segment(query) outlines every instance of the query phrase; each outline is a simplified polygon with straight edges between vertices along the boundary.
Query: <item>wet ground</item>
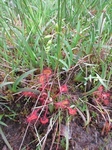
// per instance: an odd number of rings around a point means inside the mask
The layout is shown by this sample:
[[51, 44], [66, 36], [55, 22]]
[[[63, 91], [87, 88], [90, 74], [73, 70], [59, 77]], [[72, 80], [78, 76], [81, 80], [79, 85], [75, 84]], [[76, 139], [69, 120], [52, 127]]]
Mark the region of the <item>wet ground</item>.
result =
[[[70, 125], [71, 129], [71, 137], [69, 140], [69, 150], [112, 150], [112, 135], [111, 131], [106, 135], [102, 135], [102, 129], [103, 125], [101, 122], [99, 125], [95, 126], [90, 124], [86, 127], [82, 126], [83, 122], [84, 121], [82, 121], [76, 117], [74, 117]], [[7, 119], [5, 122], [8, 126], [6, 127], [2, 127], [2, 129], [8, 141], [13, 149], [14, 150], [19, 150], [27, 125], [27, 124], [24, 123], [20, 124], [19, 122], [15, 122]], [[38, 142], [36, 140], [35, 132], [33, 127], [31, 126], [30, 126], [25, 137], [22, 148], [24, 150], [36, 150], [36, 146]], [[53, 137], [54, 131], [52, 130], [48, 136], [44, 150], [50, 150], [51, 145]], [[1, 136], [0, 137], [0, 149], [3, 150], [9, 150], [3, 140]], [[40, 131], [44, 133], [45, 129], [46, 131], [47, 125], [39, 127], [38, 128], [37, 130], [42, 130]], [[63, 150], [66, 148], [62, 145], [64, 144], [59, 143], [58, 150]], [[56, 149], [56, 142], [54, 142], [52, 149]], [[61, 135], [60, 140], [61, 141], [63, 137], [62, 137]]]

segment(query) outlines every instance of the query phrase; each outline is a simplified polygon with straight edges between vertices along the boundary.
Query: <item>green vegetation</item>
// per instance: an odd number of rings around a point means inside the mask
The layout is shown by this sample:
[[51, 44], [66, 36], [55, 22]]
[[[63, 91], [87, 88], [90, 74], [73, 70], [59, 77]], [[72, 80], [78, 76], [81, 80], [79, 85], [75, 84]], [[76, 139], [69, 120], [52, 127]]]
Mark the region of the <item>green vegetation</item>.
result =
[[[52, 84], [53, 90], [47, 91], [48, 99], [51, 98], [56, 91], [55, 89], [60, 87], [60, 83], [67, 85], [72, 92], [77, 91], [81, 92], [81, 97], [78, 98], [78, 102], [69, 106], [75, 108], [76, 108], [78, 113], [84, 122], [85, 127], [91, 122], [91, 115], [97, 117], [97, 112], [91, 111], [90, 113], [89, 106], [96, 107], [91, 104], [90, 103], [87, 96], [92, 96], [93, 92], [97, 90], [101, 84], [106, 89], [102, 91], [109, 91], [112, 87], [112, 5], [111, 0], [39, 0], [14, 0], [10, 1], [6, 0], [1, 0], [0, 3], [0, 71], [0, 101], [1, 110], [0, 125], [6, 126], [5, 122], [1, 120], [5, 117], [13, 119], [20, 114], [15, 110], [6, 105], [11, 104], [15, 101], [14, 93], [15, 95], [26, 90], [23, 89], [26, 88], [28, 92], [39, 92], [38, 88], [40, 84], [38, 81], [39, 74], [46, 68], [50, 68], [52, 71]], [[49, 133], [58, 120], [59, 126], [61, 125], [63, 113], [60, 110], [58, 114], [55, 113], [50, 116], [50, 121], [47, 132], [45, 134], [49, 134]], [[38, 140], [37, 149], [44, 149], [47, 136], [42, 137], [34, 126], [36, 135]], [[67, 150], [69, 149], [69, 137], [60, 140], [63, 147]], [[110, 123], [112, 120], [109, 114], [108, 110], [104, 109], [99, 105], [96, 110], [101, 113], [105, 110], [107, 117]], [[31, 112], [31, 109], [26, 108], [23, 113], [24, 118]], [[5, 115], [2, 108], [8, 109], [9, 116]], [[9, 148], [12, 149], [1, 129], [4, 138]], [[54, 111], [54, 107], [52, 103], [49, 107], [51, 113]], [[61, 95], [60, 102], [66, 97], [62, 96]], [[67, 123], [71, 120], [71, 116], [68, 117]], [[24, 138], [20, 146], [20, 150], [23, 145]], [[57, 102], [59, 97], [55, 97], [55, 101]], [[55, 140], [55, 138], [52, 141], [52, 147]], [[69, 100], [70, 95], [66, 96]], [[17, 104], [19, 109], [22, 107]], [[37, 104], [36, 100], [34, 109]], [[29, 101], [26, 97], [28, 105]], [[59, 139], [55, 142], [59, 143]], [[64, 147], [64, 142], [67, 145]], [[54, 83], [56, 79], [57, 84]], [[19, 101], [19, 95], [17, 101]], [[55, 87], [53, 87], [53, 83]], [[55, 136], [57, 136], [55, 132]]]

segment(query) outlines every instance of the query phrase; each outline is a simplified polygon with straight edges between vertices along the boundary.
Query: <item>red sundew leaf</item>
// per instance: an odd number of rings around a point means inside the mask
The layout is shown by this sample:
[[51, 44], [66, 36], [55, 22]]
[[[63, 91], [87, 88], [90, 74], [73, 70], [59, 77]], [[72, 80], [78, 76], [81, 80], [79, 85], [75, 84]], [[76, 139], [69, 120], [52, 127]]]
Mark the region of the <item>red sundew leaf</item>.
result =
[[70, 115], [76, 115], [77, 114], [77, 110], [69, 107], [67, 107], [68, 111]]
[[41, 74], [39, 78], [39, 83], [43, 85], [44, 86], [46, 78], [46, 76], [42, 74]]
[[60, 108], [64, 108], [64, 109], [70, 104], [69, 101], [70, 100], [65, 100], [55, 103], [55, 107], [56, 109]]
[[27, 123], [31, 123], [37, 120], [38, 118], [38, 114], [36, 113], [40, 110], [39, 109], [35, 109], [37, 110], [34, 110], [31, 114], [27, 116], [27, 120], [26, 118]]
[[39, 78], [39, 83], [42, 84], [42, 90], [44, 87], [46, 82], [48, 82], [48, 80], [51, 74], [52, 74], [52, 70], [49, 68], [47, 68], [43, 70], [42, 73]]
[[93, 93], [93, 95], [97, 98], [94, 100], [100, 104], [103, 104], [107, 106], [110, 104], [111, 97], [111, 93], [109, 91], [105, 92], [104, 90], [104, 86], [101, 85], [98, 89], [98, 90]]
[[42, 72], [46, 77], [48, 79], [52, 73], [52, 70], [49, 68], [47, 68], [42, 71]]
[[41, 103], [42, 104], [46, 103], [45, 102], [45, 99], [41, 97], [39, 100]]
[[100, 92], [103, 92], [104, 90], [104, 86], [102, 85], [101, 84], [98, 88], [99, 93]]
[[49, 95], [45, 92], [44, 93], [43, 91], [42, 96], [45, 100], [48, 96]]
[[27, 92], [22, 92], [23, 96], [27, 97], [36, 98], [37, 98], [37, 95], [35, 93], [26, 91]]
[[102, 95], [102, 99], [106, 99], [110, 98], [110, 93], [106, 92], [104, 92], [100, 95]]
[[103, 100], [103, 104], [106, 106], [108, 106], [110, 103], [108, 99], [104, 99], [106, 100]]
[[65, 84], [61, 86], [60, 87], [60, 93], [64, 93], [68, 92], [68, 89], [66, 84]]
[[48, 96], [46, 92], [43, 92], [40, 98], [39, 99], [42, 104], [44, 104]]
[[43, 124], [45, 124], [49, 122], [49, 119], [45, 116], [40, 118], [40, 122]]

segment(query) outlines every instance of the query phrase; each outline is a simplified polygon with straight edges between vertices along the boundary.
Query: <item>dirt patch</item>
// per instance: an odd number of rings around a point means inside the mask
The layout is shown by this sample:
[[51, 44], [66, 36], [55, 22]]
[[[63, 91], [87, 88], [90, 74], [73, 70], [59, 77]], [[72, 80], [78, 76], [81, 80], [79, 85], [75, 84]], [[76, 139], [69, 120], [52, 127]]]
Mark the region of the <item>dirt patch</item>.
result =
[[[70, 125], [71, 129], [71, 138], [69, 141], [70, 145], [69, 146], [69, 150], [108, 150], [112, 150], [112, 134], [111, 132], [104, 136], [101, 135], [101, 130], [100, 126], [94, 126], [88, 125], [90, 126], [84, 127], [82, 126], [83, 122], [76, 117], [74, 117]], [[15, 122], [7, 119], [5, 123], [9, 126], [2, 128], [5, 135], [10, 144], [13, 149], [14, 150], [18, 150], [23, 139], [24, 134], [27, 126], [27, 124], [20, 124], [17, 122]], [[25, 137], [22, 148], [25, 150], [32, 150], [36, 149], [37, 142], [36, 137], [34, 130], [35, 129], [31, 126], [30, 126]], [[54, 133], [53, 129], [48, 136], [46, 142], [46, 144], [44, 150], [49, 150], [51, 145]], [[40, 131], [41, 134], [43, 132], [44, 135], [47, 125], [43, 126], [38, 126], [37, 130], [41, 130]], [[0, 149], [3, 150], [4, 150], [5, 145], [6, 146], [2, 138], [0, 136]], [[64, 148], [60, 142], [59, 145], [58, 150], [64, 150]], [[54, 142], [52, 149], [56, 149], [56, 143]], [[60, 141], [65, 137], [60, 136]], [[8, 148], [5, 149], [8, 150]]]
[[[3, 129], [2, 129], [8, 141], [13, 149], [14, 150], [19, 150], [20, 145], [22, 141], [26, 127], [24, 124], [24, 126], [18, 123], [16, 123], [13, 121], [6, 121], [7, 126], [8, 125], [7, 127], [3, 127]], [[30, 128], [26, 136], [24, 141], [23, 146], [25, 149], [26, 150], [31, 149], [29, 150], [34, 150], [35, 148], [35, 144], [33, 143], [34, 144], [30, 144], [31, 141], [34, 141], [34, 138], [32, 132], [30, 130]], [[5, 144], [1, 137], [0, 138], [0, 149], [2, 150], [4, 148]]]
[[101, 132], [96, 129], [96, 127], [89, 127], [89, 126], [85, 128], [76, 124], [77, 123], [72, 123], [72, 128], [73, 132], [71, 142], [72, 148], [69, 149], [72, 150], [101, 150], [99, 149], [103, 150], [107, 150], [105, 149], [112, 150], [112, 134], [108, 134], [108, 136], [102, 137]]

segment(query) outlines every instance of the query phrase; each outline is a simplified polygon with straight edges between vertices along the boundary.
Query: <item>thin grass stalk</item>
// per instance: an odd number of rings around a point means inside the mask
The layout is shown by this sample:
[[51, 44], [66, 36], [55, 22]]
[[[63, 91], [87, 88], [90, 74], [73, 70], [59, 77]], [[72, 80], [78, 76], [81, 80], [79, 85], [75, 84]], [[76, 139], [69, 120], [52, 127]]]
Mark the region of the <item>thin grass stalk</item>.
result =
[[57, 39], [57, 58], [56, 63], [56, 67], [57, 69], [59, 65], [59, 61], [61, 58], [61, 37], [60, 39], [61, 34], [60, 36], [61, 32], [62, 20], [62, 11], [61, 0], [58, 0], [58, 25], [57, 32], [58, 36]]

